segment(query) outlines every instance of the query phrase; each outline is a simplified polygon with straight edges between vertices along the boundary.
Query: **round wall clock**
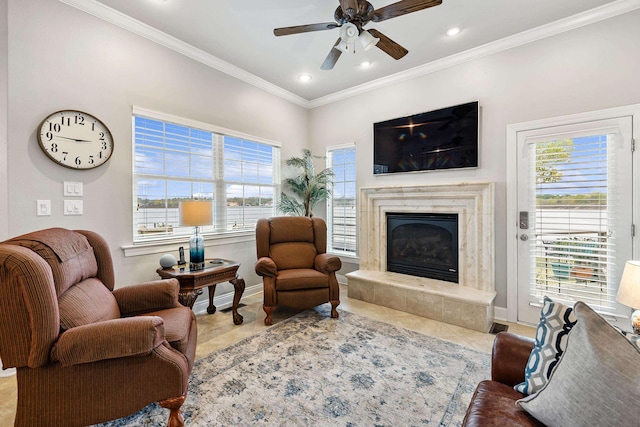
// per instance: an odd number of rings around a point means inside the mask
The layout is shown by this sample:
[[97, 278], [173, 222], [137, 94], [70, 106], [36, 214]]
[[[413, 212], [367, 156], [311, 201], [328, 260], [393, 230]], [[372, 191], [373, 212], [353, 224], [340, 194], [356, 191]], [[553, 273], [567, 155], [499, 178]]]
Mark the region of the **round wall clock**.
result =
[[91, 169], [102, 165], [109, 160], [113, 152], [114, 147], [112, 135], [107, 126], [98, 119], [90, 114], [75, 110], [62, 110], [51, 114], [43, 120], [38, 129], [38, 141], [40, 147], [48, 157], [59, 165], [73, 169]]

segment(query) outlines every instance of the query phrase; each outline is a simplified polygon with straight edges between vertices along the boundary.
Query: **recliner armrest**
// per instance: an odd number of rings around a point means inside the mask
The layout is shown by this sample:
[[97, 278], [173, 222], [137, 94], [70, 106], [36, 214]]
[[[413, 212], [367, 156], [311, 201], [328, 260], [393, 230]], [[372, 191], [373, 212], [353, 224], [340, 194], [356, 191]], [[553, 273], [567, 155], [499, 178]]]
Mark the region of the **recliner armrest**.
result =
[[147, 312], [170, 308], [181, 307], [178, 299], [180, 286], [177, 279], [160, 279], [157, 280], [115, 289], [113, 292], [123, 317], [131, 316]]
[[340, 270], [341, 266], [342, 266], [340, 258], [336, 256], [324, 253], [322, 254], [318, 254], [315, 259], [315, 269], [322, 272], [326, 274]]
[[255, 271], [259, 276], [276, 277], [278, 269], [275, 263], [271, 258], [267, 257], [262, 257], [258, 259], [255, 265]]
[[499, 332], [495, 338], [492, 353], [491, 376], [493, 381], [497, 381], [510, 386], [516, 385], [524, 381], [524, 371], [535, 342], [533, 339], [507, 332]]
[[155, 316], [142, 316], [138, 317], [115, 319], [72, 328], [62, 333], [51, 351], [51, 357], [54, 362], [58, 362], [63, 366], [67, 366], [104, 360], [148, 354], [155, 348], [165, 341], [164, 324], [162, 318]]

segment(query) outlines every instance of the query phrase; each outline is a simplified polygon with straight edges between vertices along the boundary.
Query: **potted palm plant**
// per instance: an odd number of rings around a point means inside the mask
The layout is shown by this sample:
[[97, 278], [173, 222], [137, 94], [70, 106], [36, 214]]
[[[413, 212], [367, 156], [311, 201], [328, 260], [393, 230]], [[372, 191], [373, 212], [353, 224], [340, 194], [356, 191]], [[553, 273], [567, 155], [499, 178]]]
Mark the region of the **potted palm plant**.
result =
[[313, 156], [310, 150], [304, 148], [302, 157], [292, 157], [286, 160], [285, 164], [300, 171], [295, 177], [287, 178], [283, 181], [283, 190], [280, 201], [277, 205], [277, 209], [282, 213], [291, 215], [313, 217], [313, 209], [318, 203], [326, 201], [331, 192], [330, 188], [333, 176], [333, 172], [331, 168], [324, 169], [316, 174], [313, 163]]

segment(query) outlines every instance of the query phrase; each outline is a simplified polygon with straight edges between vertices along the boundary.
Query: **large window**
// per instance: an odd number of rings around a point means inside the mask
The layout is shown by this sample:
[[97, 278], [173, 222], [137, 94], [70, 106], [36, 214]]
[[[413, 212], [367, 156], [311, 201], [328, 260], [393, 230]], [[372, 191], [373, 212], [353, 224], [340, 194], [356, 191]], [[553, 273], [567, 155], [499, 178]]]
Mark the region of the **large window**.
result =
[[327, 151], [327, 167], [333, 168], [334, 174], [332, 192], [327, 204], [328, 222], [328, 250], [333, 253], [355, 256], [357, 252], [357, 238], [356, 179], [356, 147], [352, 144], [342, 146], [330, 147]]
[[133, 193], [134, 208], [133, 227], [133, 242], [141, 242], [191, 234], [193, 227], [180, 227], [178, 209], [180, 201], [194, 199], [212, 201], [214, 216], [213, 225], [201, 227], [204, 234], [219, 234], [240, 231], [254, 230], [257, 219], [275, 215], [275, 197], [279, 194], [280, 172], [280, 148], [273, 143], [219, 128], [207, 124], [137, 109], [133, 113], [134, 138]]

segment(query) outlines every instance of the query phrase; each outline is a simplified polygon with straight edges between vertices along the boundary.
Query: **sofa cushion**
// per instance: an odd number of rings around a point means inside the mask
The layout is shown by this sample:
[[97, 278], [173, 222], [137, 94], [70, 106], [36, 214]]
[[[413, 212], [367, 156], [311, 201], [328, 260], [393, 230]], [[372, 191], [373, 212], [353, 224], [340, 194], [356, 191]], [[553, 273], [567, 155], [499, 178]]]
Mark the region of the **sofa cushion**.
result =
[[539, 392], [518, 401], [520, 407], [545, 424], [567, 427], [598, 426], [617, 426], [636, 425], [640, 417], [640, 372], [640, 351], [633, 343], [618, 332], [605, 320], [582, 302], [577, 302], [574, 308], [577, 321], [568, 338], [566, 350], [547, 384]]
[[164, 322], [164, 336], [168, 343], [175, 349], [179, 351], [183, 354], [187, 354], [187, 346], [189, 341], [191, 326], [191, 318], [193, 314], [191, 309], [187, 307], [178, 307], [174, 308], [159, 310], [146, 313], [139, 316], [156, 316], [161, 318]]
[[89, 278], [69, 288], [58, 300], [60, 319], [60, 328], [64, 330], [97, 322], [120, 318], [121, 314], [117, 303], [112, 293], [97, 278]]
[[464, 423], [466, 427], [476, 426], [480, 427], [497, 426], [502, 427], [513, 426], [517, 427], [522, 426], [541, 426], [543, 425], [517, 406], [515, 402], [525, 396], [522, 393], [515, 391], [512, 387], [496, 381], [485, 380], [479, 383], [472, 398], [466, 413]]
[[514, 389], [526, 395], [534, 394], [546, 384], [551, 374], [561, 357], [566, 347], [568, 334], [576, 323], [576, 319], [572, 308], [552, 300], [545, 295], [539, 323], [536, 330], [535, 344], [525, 368], [525, 381], [516, 385]]
[[327, 288], [329, 285], [329, 279], [327, 275], [319, 271], [312, 269], [292, 269], [288, 270], [279, 271], [276, 280], [276, 287], [277, 291], [283, 291], [298, 290], [316, 288]]
[[303, 242], [290, 242], [288, 243], [271, 244], [269, 251], [269, 256], [276, 264], [278, 270], [297, 269], [303, 268], [306, 269], [313, 269], [316, 255], [317, 253], [315, 245], [313, 243]]
[[65, 293], [70, 287], [85, 279], [96, 276], [98, 268], [93, 249], [85, 236], [77, 232], [60, 228], [52, 228], [27, 234], [12, 239], [6, 242], [29, 248], [40, 256], [48, 263], [52, 270], [56, 292], [58, 297]]

